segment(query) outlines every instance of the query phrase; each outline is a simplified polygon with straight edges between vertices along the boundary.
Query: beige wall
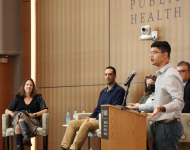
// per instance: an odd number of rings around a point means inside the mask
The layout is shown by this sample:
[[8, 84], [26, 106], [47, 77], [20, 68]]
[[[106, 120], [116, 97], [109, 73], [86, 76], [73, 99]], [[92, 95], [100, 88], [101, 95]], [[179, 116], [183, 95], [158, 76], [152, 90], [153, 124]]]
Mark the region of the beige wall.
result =
[[[70, 109], [72, 113], [76, 110], [81, 113], [84, 109], [87, 112], [92, 112], [97, 102], [100, 90], [104, 87], [104, 68], [109, 65], [114, 66], [117, 70], [117, 79], [118, 83], [123, 84], [132, 71], [136, 71], [137, 75], [132, 82], [128, 97], [128, 102], [138, 102], [143, 94], [144, 87], [143, 80], [145, 75], [151, 74], [155, 73], [157, 68], [151, 65], [148, 55], [152, 41], [151, 40], [139, 41], [140, 31], [141, 26], [149, 24], [153, 30], [158, 31], [158, 40], [165, 40], [170, 42], [172, 48], [171, 59], [171, 64], [175, 67], [178, 62], [182, 60], [188, 61], [190, 55], [189, 46], [189, 28], [190, 18], [188, 18], [190, 1], [175, 0], [171, 1], [170, 0], [154, 1], [143, 0], [139, 1], [119, 0], [48, 0], [44, 1], [37, 1], [37, 82], [38, 92], [42, 93], [45, 100], [49, 108], [50, 116], [50, 126], [49, 149], [58, 149], [65, 130], [62, 126], [65, 122], [66, 109]], [[95, 142], [92, 142], [93, 150], [98, 148], [98, 139], [95, 139]], [[187, 149], [187, 144], [182, 144], [183, 150]], [[136, 15], [136, 19], [131, 20], [131, 15], [134, 19]], [[84, 145], [84, 149], [87, 149], [87, 145]]]

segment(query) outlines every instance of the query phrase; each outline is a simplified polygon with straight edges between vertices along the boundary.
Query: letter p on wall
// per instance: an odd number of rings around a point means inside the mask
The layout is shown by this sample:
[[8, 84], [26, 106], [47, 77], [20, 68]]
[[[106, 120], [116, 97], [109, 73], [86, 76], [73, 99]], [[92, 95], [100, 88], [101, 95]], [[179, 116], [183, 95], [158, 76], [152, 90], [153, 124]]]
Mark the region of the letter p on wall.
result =
[[133, 5], [135, 5], [135, 0], [131, 0], [131, 9], [133, 9]]

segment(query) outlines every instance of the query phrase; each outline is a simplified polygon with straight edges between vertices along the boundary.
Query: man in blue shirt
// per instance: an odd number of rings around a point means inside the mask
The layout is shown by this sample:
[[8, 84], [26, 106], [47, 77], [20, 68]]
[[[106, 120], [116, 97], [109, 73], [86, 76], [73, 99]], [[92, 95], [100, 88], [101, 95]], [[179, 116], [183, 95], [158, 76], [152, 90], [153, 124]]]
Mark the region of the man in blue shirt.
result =
[[[100, 94], [97, 106], [91, 116], [86, 118], [87, 119], [79, 120], [74, 120], [70, 121], [68, 125], [64, 136], [62, 141], [61, 146], [62, 150], [66, 150], [69, 149], [73, 150], [77, 150], [81, 149], [82, 146], [86, 139], [88, 135], [88, 132], [91, 131], [95, 130], [99, 128], [99, 113], [101, 113], [101, 105], [107, 104], [116, 105], [121, 105], [123, 100], [125, 91], [122, 87], [117, 84], [115, 80], [116, 78], [116, 69], [110, 66], [105, 69], [105, 78], [107, 85], [107, 87], [103, 89], [100, 93]], [[76, 135], [76, 131], [78, 131], [78, 134]]]

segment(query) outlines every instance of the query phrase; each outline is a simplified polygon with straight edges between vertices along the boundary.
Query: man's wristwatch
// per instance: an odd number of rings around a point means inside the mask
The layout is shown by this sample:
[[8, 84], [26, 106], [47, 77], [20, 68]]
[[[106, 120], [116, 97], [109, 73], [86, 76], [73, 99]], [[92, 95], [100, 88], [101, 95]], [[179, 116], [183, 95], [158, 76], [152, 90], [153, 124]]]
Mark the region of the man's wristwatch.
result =
[[35, 113], [34, 116], [37, 117], [37, 113]]

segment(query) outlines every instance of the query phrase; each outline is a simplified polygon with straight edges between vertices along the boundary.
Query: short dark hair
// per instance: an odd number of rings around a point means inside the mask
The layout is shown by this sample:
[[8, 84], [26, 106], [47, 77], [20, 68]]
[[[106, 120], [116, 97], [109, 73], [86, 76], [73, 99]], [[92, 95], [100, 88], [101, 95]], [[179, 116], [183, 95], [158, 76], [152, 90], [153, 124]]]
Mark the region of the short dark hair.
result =
[[33, 86], [32, 92], [30, 96], [33, 98], [36, 94], [36, 87], [34, 82], [33, 79], [29, 78], [28, 78], [24, 80], [19, 89], [18, 94], [20, 97], [25, 97], [26, 95], [25, 96], [25, 92], [24, 88], [27, 81], [30, 80], [32, 82]]
[[188, 70], [190, 70], [190, 64], [188, 62], [182, 61], [178, 63], [177, 66], [183, 66], [184, 65], [188, 67]]
[[167, 52], [168, 54], [168, 58], [170, 58], [171, 49], [170, 44], [166, 41], [158, 41], [154, 42], [151, 46], [152, 49], [152, 47], [156, 47], [160, 50], [161, 50], [162, 53]]
[[115, 76], [116, 74], [116, 69], [114, 67], [110, 66], [108, 66], [108, 68], [107, 66], [105, 70], [108, 69], [112, 69]]

